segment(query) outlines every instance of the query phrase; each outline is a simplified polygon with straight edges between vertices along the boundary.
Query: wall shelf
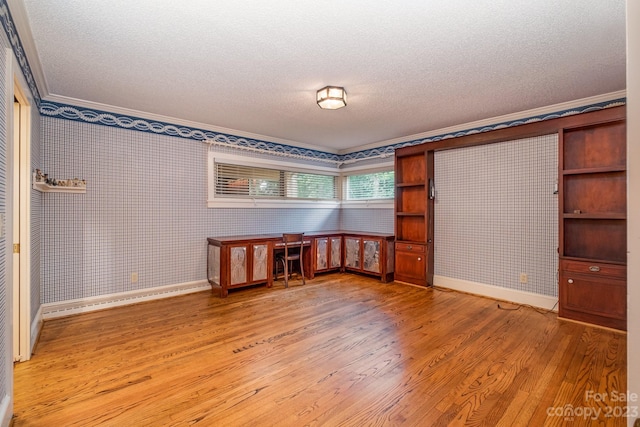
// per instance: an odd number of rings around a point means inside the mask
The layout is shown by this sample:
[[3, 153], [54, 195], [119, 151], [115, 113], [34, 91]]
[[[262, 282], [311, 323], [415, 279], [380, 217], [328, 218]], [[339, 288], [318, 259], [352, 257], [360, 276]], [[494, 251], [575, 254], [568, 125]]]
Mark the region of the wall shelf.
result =
[[[50, 185], [43, 181], [36, 180], [36, 173], [33, 173], [33, 189], [42, 192], [72, 193], [86, 193], [86, 184], [70, 185]], [[71, 180], [63, 180], [66, 181], [73, 181]]]

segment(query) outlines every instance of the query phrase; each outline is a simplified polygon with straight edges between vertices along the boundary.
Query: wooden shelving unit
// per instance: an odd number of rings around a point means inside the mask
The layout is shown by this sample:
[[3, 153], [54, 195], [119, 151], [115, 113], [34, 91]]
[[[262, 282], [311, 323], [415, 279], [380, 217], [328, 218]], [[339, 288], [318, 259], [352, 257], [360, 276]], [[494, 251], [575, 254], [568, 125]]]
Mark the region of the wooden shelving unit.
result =
[[560, 264], [559, 287], [559, 316], [622, 330], [626, 329], [626, 255], [627, 250], [626, 227], [627, 196], [626, 191], [626, 126], [624, 120], [560, 130], [559, 185], [559, 246]]
[[398, 149], [395, 153], [395, 232], [396, 239], [395, 254], [395, 280], [426, 286], [433, 285], [433, 199], [429, 196], [433, 185], [433, 152], [421, 145]]

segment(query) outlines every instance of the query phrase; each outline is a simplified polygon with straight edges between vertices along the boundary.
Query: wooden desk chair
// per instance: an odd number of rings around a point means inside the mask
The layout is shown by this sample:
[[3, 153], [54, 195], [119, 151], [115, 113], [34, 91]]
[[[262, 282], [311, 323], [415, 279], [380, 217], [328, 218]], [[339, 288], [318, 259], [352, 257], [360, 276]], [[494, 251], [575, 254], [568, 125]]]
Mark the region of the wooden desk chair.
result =
[[284, 254], [278, 255], [277, 260], [283, 264], [285, 287], [288, 288], [288, 279], [290, 276], [293, 265], [293, 261], [298, 261], [303, 283], [303, 285], [306, 284], [305, 280], [303, 264], [304, 237], [304, 233], [283, 233]]

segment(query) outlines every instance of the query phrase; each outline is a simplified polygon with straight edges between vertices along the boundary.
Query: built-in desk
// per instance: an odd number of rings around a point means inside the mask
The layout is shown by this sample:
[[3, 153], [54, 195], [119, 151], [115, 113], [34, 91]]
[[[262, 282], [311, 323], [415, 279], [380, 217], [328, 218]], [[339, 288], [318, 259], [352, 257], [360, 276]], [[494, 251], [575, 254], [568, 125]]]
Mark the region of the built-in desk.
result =
[[[379, 276], [383, 282], [393, 280], [394, 262], [393, 246], [394, 236], [386, 234], [351, 231], [334, 230], [305, 233], [305, 249], [303, 255], [303, 264], [306, 278], [311, 279], [318, 273], [335, 270], [356, 272]], [[208, 237], [207, 264], [207, 278], [214, 291], [218, 290], [221, 297], [227, 297], [229, 289], [264, 283], [270, 288], [273, 283], [274, 254], [282, 245], [282, 234], [263, 234], [238, 236]]]

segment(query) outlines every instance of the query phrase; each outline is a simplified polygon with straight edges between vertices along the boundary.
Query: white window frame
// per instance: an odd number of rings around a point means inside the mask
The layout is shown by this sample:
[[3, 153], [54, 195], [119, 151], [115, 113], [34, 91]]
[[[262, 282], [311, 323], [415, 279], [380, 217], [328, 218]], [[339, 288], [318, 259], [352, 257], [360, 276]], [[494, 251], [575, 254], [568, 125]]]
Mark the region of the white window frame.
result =
[[208, 162], [207, 183], [208, 191], [207, 208], [214, 208], [328, 208], [340, 208], [341, 189], [339, 180], [336, 188], [338, 199], [334, 200], [277, 199], [215, 197], [215, 162], [245, 166], [265, 168], [274, 168], [305, 173], [320, 173], [339, 177], [340, 173], [338, 169], [332, 167], [314, 166], [290, 162], [247, 157], [231, 154], [208, 151]]
[[[394, 164], [393, 160], [388, 162], [380, 163], [373, 165], [367, 165], [348, 167], [341, 169], [341, 194], [346, 194], [347, 176], [352, 175], [356, 175], [387, 171], [394, 171]], [[395, 198], [391, 198], [389, 199], [354, 200], [341, 199], [341, 205], [346, 208], [387, 209], [394, 209]]]

